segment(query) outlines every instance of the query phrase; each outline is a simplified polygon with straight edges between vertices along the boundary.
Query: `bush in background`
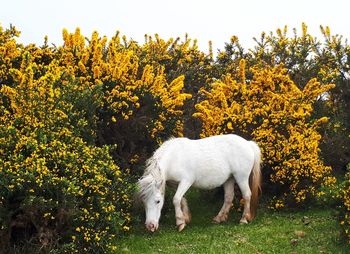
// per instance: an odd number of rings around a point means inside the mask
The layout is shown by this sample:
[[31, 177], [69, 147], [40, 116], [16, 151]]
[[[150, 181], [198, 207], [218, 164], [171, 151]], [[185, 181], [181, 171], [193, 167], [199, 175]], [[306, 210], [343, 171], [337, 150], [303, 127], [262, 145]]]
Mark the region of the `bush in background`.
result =
[[[10, 68], [12, 82], [11, 86], [2, 84], [0, 102], [0, 233], [0, 248], [5, 252], [13, 246], [20, 246], [26, 242], [24, 249], [58, 250], [67, 253], [78, 253], [105, 252], [116, 248], [114, 239], [129, 229], [128, 225], [131, 219], [129, 213], [131, 186], [126, 180], [126, 176], [115, 163], [109, 153], [109, 147], [96, 147], [91, 140], [95, 133], [96, 117], [88, 118], [99, 103], [100, 93], [97, 88], [83, 86], [53, 61], [46, 68], [46, 74], [36, 76], [39, 66], [32, 60], [32, 56], [27, 52], [23, 52], [20, 69]], [[86, 107], [87, 102], [91, 107]]]
[[286, 68], [286, 72], [294, 83], [299, 89], [303, 89], [311, 79], [316, 78], [321, 85], [335, 84], [335, 87], [327, 92], [328, 99], [323, 101], [322, 97], [318, 97], [314, 103], [314, 109], [310, 118], [318, 119], [326, 115], [329, 119], [328, 123], [319, 128], [319, 132], [323, 137], [320, 143], [321, 154], [326, 164], [331, 165], [336, 172], [343, 174], [343, 170], [350, 159], [350, 141], [349, 137], [350, 131], [350, 98], [349, 74], [350, 68], [350, 48], [347, 41], [342, 35], [332, 34], [329, 27], [319, 26], [323, 37], [319, 38], [314, 37], [308, 32], [308, 28], [306, 24], [302, 23], [301, 30], [294, 29], [290, 30], [287, 26], [270, 33], [262, 32], [260, 37], [254, 38], [256, 44], [250, 49], [245, 49], [239, 42], [238, 37], [234, 36], [231, 38], [230, 42], [226, 43], [224, 50], [220, 51], [216, 60], [215, 67], [221, 75], [236, 72], [239, 67], [239, 63], [241, 59], [245, 60], [248, 67], [246, 70], [247, 79], [251, 79], [253, 75], [249, 67], [258, 66], [265, 69], [265, 66], [275, 67], [281, 64]]
[[59, 48], [55, 56], [60, 65], [84, 85], [90, 87], [101, 86], [103, 94], [102, 103], [98, 110], [97, 141], [98, 145], [111, 144], [119, 144], [113, 152], [113, 157], [120, 161], [123, 170], [134, 170], [132, 175], [136, 178], [142, 174], [139, 168], [145, 160], [154, 150], [156, 146], [172, 135], [183, 136], [183, 106], [186, 100], [191, 99], [191, 94], [183, 92], [184, 84], [184, 75], [174, 76], [168, 81], [165, 69], [161, 64], [156, 64], [151, 61], [146, 64], [141, 53], [142, 49], [135, 41], [128, 41], [117, 33], [109, 42], [106, 37], [99, 37], [98, 33], [94, 32], [91, 38], [86, 43], [78, 28], [73, 34], [63, 30], [64, 46]]
[[350, 162], [347, 166], [347, 171], [348, 171], [345, 177], [344, 184], [343, 188], [339, 191], [338, 195], [338, 199], [340, 199], [340, 206], [339, 204], [340, 212], [340, 223], [348, 240], [349, 245], [350, 243]]
[[331, 174], [331, 167], [325, 166], [319, 157], [319, 143], [322, 137], [317, 131], [321, 123], [328, 121], [326, 117], [315, 120], [310, 119], [314, 103], [317, 97], [328, 91], [333, 85], [322, 85], [314, 79], [310, 80], [303, 90], [299, 89], [289, 77], [286, 69], [281, 66], [261, 68], [257, 66], [251, 68], [252, 78], [247, 81], [245, 73], [245, 61], [241, 60], [238, 73], [228, 74], [218, 81], [213, 83], [210, 90], [201, 90], [206, 99], [196, 105], [197, 112], [194, 116], [200, 118], [203, 123], [202, 137], [227, 133], [235, 133], [258, 142], [262, 149], [265, 175], [269, 175], [269, 179], [273, 184], [269, 192], [275, 195], [274, 202], [274, 207], [279, 208], [287, 204], [301, 204], [320, 193], [317, 189], [323, 185], [328, 186], [334, 183], [335, 179]]

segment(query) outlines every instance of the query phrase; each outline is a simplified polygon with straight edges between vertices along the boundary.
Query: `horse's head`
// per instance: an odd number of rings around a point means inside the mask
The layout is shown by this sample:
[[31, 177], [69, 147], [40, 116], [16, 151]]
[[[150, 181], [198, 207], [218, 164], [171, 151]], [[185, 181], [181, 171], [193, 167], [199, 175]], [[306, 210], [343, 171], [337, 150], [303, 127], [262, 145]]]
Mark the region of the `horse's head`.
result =
[[161, 212], [164, 202], [164, 194], [165, 184], [161, 181], [157, 181], [149, 176], [142, 178], [139, 182], [140, 192], [143, 203], [145, 207], [146, 217], [145, 225], [147, 230], [151, 232], [154, 232], [158, 229]]

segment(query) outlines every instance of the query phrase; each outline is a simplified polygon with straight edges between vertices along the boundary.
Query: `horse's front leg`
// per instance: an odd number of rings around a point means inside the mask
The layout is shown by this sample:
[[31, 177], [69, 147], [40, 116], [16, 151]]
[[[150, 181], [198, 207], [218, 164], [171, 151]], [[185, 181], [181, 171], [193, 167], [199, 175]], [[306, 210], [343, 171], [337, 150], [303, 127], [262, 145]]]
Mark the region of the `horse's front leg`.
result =
[[[191, 213], [189, 208], [188, 203], [185, 197], [184, 196], [181, 200], [181, 208], [185, 218], [185, 223], [188, 224], [190, 223], [191, 219]], [[167, 185], [170, 187], [177, 189], [178, 185], [179, 184], [169, 181], [168, 180]]]
[[213, 218], [213, 222], [216, 223], [220, 223], [226, 221], [228, 218], [229, 212], [231, 208], [234, 205], [232, 204], [234, 197], [234, 185], [235, 183], [233, 178], [231, 176], [224, 184], [224, 203], [221, 209], [217, 215]]
[[186, 200], [184, 196], [181, 200], [181, 208], [184, 215], [186, 225], [187, 224], [189, 224], [191, 220], [191, 214], [190, 209], [189, 209], [187, 200]]
[[179, 231], [182, 231], [186, 225], [186, 220], [189, 219], [185, 216], [181, 206], [181, 200], [182, 200], [184, 195], [191, 185], [191, 183], [186, 181], [181, 181], [178, 186], [177, 190], [173, 198], [173, 202], [175, 209], [176, 224], [178, 228]]

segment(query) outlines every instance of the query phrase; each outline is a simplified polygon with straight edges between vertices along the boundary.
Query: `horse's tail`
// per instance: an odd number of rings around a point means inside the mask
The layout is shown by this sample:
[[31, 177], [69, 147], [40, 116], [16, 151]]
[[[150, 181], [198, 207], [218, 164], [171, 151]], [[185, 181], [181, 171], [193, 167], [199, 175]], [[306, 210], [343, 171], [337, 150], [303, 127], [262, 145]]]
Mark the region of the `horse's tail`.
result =
[[261, 181], [262, 177], [261, 170], [261, 151], [258, 145], [254, 141], [250, 141], [250, 144], [254, 151], [254, 162], [252, 170], [250, 177], [250, 184], [251, 192], [252, 192], [250, 204], [251, 212], [251, 219], [255, 218], [258, 205], [259, 197], [260, 192], [261, 194]]

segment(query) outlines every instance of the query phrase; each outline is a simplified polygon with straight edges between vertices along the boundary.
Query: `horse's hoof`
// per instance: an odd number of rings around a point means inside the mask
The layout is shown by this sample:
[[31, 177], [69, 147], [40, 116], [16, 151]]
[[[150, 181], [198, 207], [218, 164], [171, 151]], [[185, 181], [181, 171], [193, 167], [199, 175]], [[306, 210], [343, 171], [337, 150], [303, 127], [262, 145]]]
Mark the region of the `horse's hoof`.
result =
[[191, 215], [187, 215], [186, 217], [185, 215], [184, 221], [185, 219], [185, 224], [189, 224], [191, 221]]
[[212, 223], [218, 224], [222, 222], [226, 222], [228, 219], [228, 215], [223, 215], [219, 216], [219, 215], [215, 217], [214, 217], [212, 221], [214, 222]]
[[181, 223], [178, 227], [178, 232], [180, 232], [185, 228], [186, 224], [184, 222], [182, 225]]
[[221, 221], [218, 217], [214, 217], [212, 220], [213, 223], [216, 224], [220, 224]]
[[248, 224], [248, 221], [245, 219], [241, 219], [240, 222], [241, 226], [242, 225]]

